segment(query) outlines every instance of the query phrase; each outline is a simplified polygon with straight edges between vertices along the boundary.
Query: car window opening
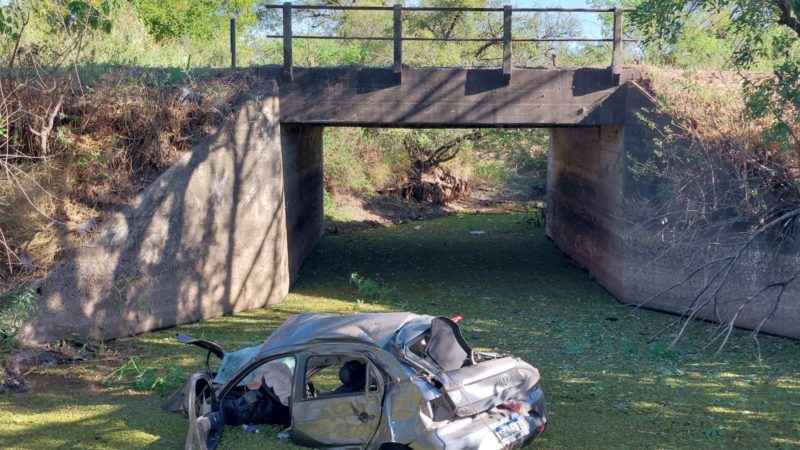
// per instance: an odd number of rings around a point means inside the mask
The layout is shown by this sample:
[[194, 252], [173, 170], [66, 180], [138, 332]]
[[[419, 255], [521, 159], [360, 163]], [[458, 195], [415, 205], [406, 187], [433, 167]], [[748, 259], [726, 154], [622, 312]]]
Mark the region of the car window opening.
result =
[[[306, 365], [306, 383], [305, 398], [320, 398], [344, 395], [354, 395], [365, 394], [367, 391], [366, 386], [369, 381], [369, 391], [376, 392], [378, 388], [376, 375], [364, 358], [329, 357], [310, 357]], [[368, 378], [368, 369], [372, 373]]]
[[258, 366], [240, 380], [222, 399], [222, 411], [224, 419], [226, 425], [237, 426], [244, 424], [273, 424], [286, 426], [291, 423], [290, 407], [295, 361], [294, 357], [285, 357], [270, 361]]

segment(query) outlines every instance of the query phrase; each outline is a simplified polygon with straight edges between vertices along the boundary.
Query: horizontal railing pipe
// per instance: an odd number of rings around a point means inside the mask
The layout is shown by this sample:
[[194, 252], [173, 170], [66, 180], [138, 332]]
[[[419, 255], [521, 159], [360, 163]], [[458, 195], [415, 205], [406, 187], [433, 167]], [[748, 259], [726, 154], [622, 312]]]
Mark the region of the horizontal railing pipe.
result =
[[[403, 7], [403, 11], [416, 12], [503, 12], [505, 8], [499, 7]], [[298, 10], [344, 10], [367, 11], [393, 11], [393, 7], [389, 6], [351, 6], [329, 5], [294, 5], [291, 9]], [[558, 12], [581, 13], [610, 13], [616, 10], [613, 8], [564, 8], [558, 7], [548, 8], [537, 7], [535, 8], [512, 8], [512, 12]], [[263, 9], [281, 9], [283, 5], [263, 5]], [[622, 8], [623, 12], [631, 12], [635, 10], [634, 8]]]
[[[262, 5], [267, 9], [283, 9], [283, 34], [269, 34], [264, 37], [282, 39], [284, 44], [284, 76], [289, 81], [293, 81], [292, 52], [292, 39], [327, 40], [394, 41], [393, 71], [399, 75], [402, 70], [402, 41], [429, 42], [477, 42], [503, 44], [502, 71], [505, 76], [510, 78], [512, 70], [512, 44], [528, 42], [610, 42], [612, 46], [612, 62], [609, 68], [614, 82], [619, 83], [623, 55], [622, 44], [629, 42], [638, 42], [624, 37], [622, 26], [623, 13], [635, 10], [621, 7], [609, 8], [544, 8], [540, 7], [516, 8], [507, 5], [503, 7], [404, 7], [400, 5], [387, 6], [295, 5], [287, 1], [281, 5]], [[450, 37], [446, 38], [424, 37], [406, 37], [402, 35], [402, 14], [407, 12], [486, 12], [503, 13], [503, 23], [502, 36], [490, 38]], [[393, 12], [393, 36], [335, 36], [313, 35], [292, 35], [292, 10], [370, 11]], [[613, 13], [612, 37], [606, 38], [569, 37], [568, 36], [531, 38], [513, 38], [512, 18], [514, 13]]]
[[[311, 35], [293, 35], [292, 39], [325, 40], [339, 40], [350, 41], [354, 40], [375, 41], [393, 41], [394, 37], [354, 36], [333, 36]], [[416, 37], [403, 37], [402, 41], [435, 42], [502, 42], [503, 38], [438, 38]], [[512, 38], [511, 42], [613, 42], [614, 38]], [[264, 38], [271, 38], [282, 39], [284, 35], [265, 35]], [[622, 42], [628, 43], [639, 42], [636, 39], [622, 39]]]

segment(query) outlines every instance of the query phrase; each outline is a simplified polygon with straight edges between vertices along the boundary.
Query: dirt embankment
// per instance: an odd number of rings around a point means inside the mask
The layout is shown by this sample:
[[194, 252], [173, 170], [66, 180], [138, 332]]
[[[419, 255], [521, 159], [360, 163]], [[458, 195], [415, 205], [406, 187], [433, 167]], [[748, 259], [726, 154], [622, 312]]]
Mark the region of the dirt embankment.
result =
[[664, 187], [655, 200], [660, 213], [675, 213], [667, 219], [678, 228], [715, 227], [723, 225], [732, 230], [757, 226], [794, 209], [800, 208], [800, 148], [790, 139], [777, 137], [774, 130], [788, 124], [779, 123], [774, 116], [753, 119], [747, 106], [752, 86], [768, 79], [771, 75], [760, 73], [746, 73], [698, 71], [694, 72], [649, 68], [644, 72], [643, 87], [654, 97], [657, 109], [644, 115], [660, 114], [668, 120], [645, 123], [653, 130], [652, 152], [629, 162], [629, 169], [635, 176], [651, 178]]
[[0, 171], [0, 292], [5, 292], [43, 275], [56, 259], [88, 241], [88, 236], [99, 227], [108, 216], [126, 205], [195, 143], [212, 131], [215, 125], [232, 112], [230, 106], [252, 75], [247, 73], [187, 73], [179, 71], [130, 69], [111, 72], [62, 87], [63, 100], [54, 117], [51, 130], [44, 137], [32, 133], [27, 124], [35, 122], [48, 98], [54, 99], [58, 92], [43, 92], [35, 88], [36, 83], [22, 84], [3, 78], [3, 92], [11, 94], [0, 100], [7, 109], [13, 108], [2, 125], [9, 130], [2, 143], [6, 150], [0, 161], [4, 170]]

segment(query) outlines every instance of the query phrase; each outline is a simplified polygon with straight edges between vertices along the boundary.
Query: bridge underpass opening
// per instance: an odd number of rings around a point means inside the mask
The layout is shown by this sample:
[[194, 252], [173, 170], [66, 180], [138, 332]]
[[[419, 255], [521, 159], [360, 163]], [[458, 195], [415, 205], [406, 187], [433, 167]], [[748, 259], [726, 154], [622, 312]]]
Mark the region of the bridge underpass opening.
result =
[[[557, 299], [553, 280], [558, 280], [561, 288], [574, 284], [588, 284], [586, 273], [577, 269], [552, 241], [545, 238], [545, 219], [533, 208], [544, 204], [544, 189], [538, 194], [532, 190], [511, 209], [496, 215], [473, 215], [476, 211], [470, 208], [433, 221], [417, 221], [422, 217], [411, 214], [398, 214], [391, 199], [368, 201], [367, 211], [384, 219], [384, 223], [349, 227], [340, 223], [323, 222], [324, 206], [330, 207], [330, 200], [325, 201], [324, 166], [332, 156], [322, 143], [331, 144], [329, 134], [340, 135], [344, 129], [354, 135], [381, 133], [377, 129], [330, 128], [299, 126], [282, 126], [283, 145], [297, 156], [286, 155], [285, 165], [293, 168], [306, 187], [294, 195], [287, 193], [287, 225], [290, 247], [296, 242], [306, 259], [302, 269], [293, 264], [292, 291], [303, 295], [322, 288], [337, 298], [346, 298], [366, 283], [378, 297], [388, 296], [390, 291], [402, 293], [399, 297], [421, 295], [436, 298], [439, 306], [447, 305], [453, 314], [466, 307], [474, 314], [479, 306], [491, 308], [489, 299], [509, 302], [518, 313], [524, 309], [526, 294], [547, 292]], [[591, 171], [602, 164], [597, 158], [614, 158], [614, 139], [621, 137], [618, 129], [579, 128], [547, 129], [483, 130], [487, 133], [539, 132], [545, 154], [550, 154], [546, 166], [560, 176], [547, 176], [548, 199], [564, 183], [573, 183], [577, 174], [564, 175], [566, 159], [580, 158], [583, 162], [568, 169]], [[571, 203], [589, 194], [575, 189], [554, 200], [562, 206], [553, 210], [562, 212], [573, 207]], [[352, 231], [378, 226], [397, 227], [377, 239], [378, 232]], [[608, 178], [598, 173], [582, 183], [584, 187]], [[309, 244], [323, 234], [323, 229], [328, 231], [315, 253]], [[559, 148], [580, 141], [582, 145], [571, 154]], [[470, 291], [483, 293], [465, 300], [466, 305], [459, 306], [460, 297]], [[287, 169], [285, 176], [286, 186], [293, 189], [297, 185]], [[393, 130], [392, 137], [402, 140], [405, 131]], [[394, 142], [394, 152], [403, 152], [403, 142]], [[470, 130], [457, 130], [448, 137], [468, 134]], [[597, 285], [595, 294], [608, 295]], [[435, 143], [434, 147], [447, 141], [446, 136]], [[397, 299], [397, 305], [382, 305], [396, 308], [404, 302]], [[448, 297], [453, 289], [460, 293], [455, 297]], [[506, 285], [498, 286], [497, 280], [503, 280]], [[485, 145], [480, 141], [474, 141], [475, 146]]]
[[[597, 231], [604, 217], [613, 217], [613, 208], [621, 207], [622, 145], [623, 127], [610, 126], [606, 127], [573, 127], [502, 130], [483, 129], [484, 133], [512, 133], [522, 131], [541, 134], [540, 145], [546, 145], [547, 158], [546, 169], [536, 175], [547, 178], [542, 190], [537, 193], [529, 186], [526, 198], [519, 199], [517, 212], [521, 214], [525, 207], [547, 205], [546, 213], [542, 215], [541, 226], [546, 225], [547, 235], [559, 245], [567, 245], [586, 262], [592, 278], [608, 279], [613, 276], [614, 265], [605, 261], [614, 257], [612, 243], [597, 240]], [[286, 215], [292, 284], [299, 279], [300, 267], [326, 229], [323, 219], [325, 205], [331, 206], [330, 192], [326, 192], [324, 170], [326, 156], [332, 151], [324, 149], [325, 133], [354, 130], [351, 134], [380, 133], [374, 129], [334, 128], [324, 129], [320, 126], [296, 125], [283, 124], [281, 131], [284, 153], [284, 181], [286, 188]], [[399, 216], [391, 208], [391, 201], [382, 201], [377, 193], [374, 200], [365, 207], [368, 211], [384, 219], [384, 223], [406, 222], [415, 218], [415, 213]], [[388, 142], [395, 147], [392, 152], [403, 152], [404, 142]], [[454, 130], [450, 137], [468, 135], [470, 130]], [[402, 141], [404, 133], [395, 131], [390, 137]], [[336, 223], [328, 225], [328, 231], [339, 229]], [[429, 144], [435, 147], [445, 142], [448, 138], [440, 138], [439, 143]], [[476, 146], [485, 145], [479, 140], [472, 143]], [[429, 209], [441, 209], [441, 206], [429, 205]], [[391, 186], [386, 186], [382, 191], [391, 190]], [[496, 153], [484, 148], [485, 153]], [[350, 144], [358, 145], [355, 138]], [[489, 145], [502, 145], [495, 141]], [[388, 151], [380, 148], [376, 152]], [[355, 151], [352, 156], [359, 157]]]

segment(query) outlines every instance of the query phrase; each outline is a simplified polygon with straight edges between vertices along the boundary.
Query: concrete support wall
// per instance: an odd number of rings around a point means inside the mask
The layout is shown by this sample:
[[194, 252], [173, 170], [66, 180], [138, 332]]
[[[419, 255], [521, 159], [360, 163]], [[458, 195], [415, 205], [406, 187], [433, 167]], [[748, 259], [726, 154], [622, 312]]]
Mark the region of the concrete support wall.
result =
[[[560, 128], [551, 130], [547, 191], [547, 235], [615, 297], [625, 303], [638, 304], [667, 289], [684, 281], [689, 274], [704, 263], [730, 254], [730, 248], [714, 244], [715, 240], [697, 241], [680, 246], [662, 241], [652, 227], [638, 226], [648, 217], [640, 199], [654, 196], [659, 186], [647, 184], [631, 175], [627, 168], [630, 158], [653, 153], [651, 132], [635, 115], [651, 105], [646, 95], [634, 85], [625, 88], [627, 114], [625, 127], [609, 126], [586, 128]], [[710, 303], [700, 310], [696, 317], [721, 322], [729, 321], [747, 298], [769, 284], [788, 280], [800, 265], [800, 254], [790, 245], [780, 250], [755, 245], [743, 254], [739, 263], [731, 273], [726, 287], [721, 291], [716, 308]], [[742, 309], [736, 321], [737, 326], [754, 329], [766, 318], [761, 331], [800, 338], [800, 283], [796, 282], [788, 286], [780, 304], [775, 303], [777, 288], [765, 293]], [[701, 304], [695, 302], [695, 297], [706, 281], [712, 277], [717, 266], [699, 274], [687, 282], [647, 303], [650, 308], [681, 314]], [[650, 117], [657, 121], [665, 118]]]
[[546, 233], [561, 249], [590, 272], [597, 281], [612, 292], [619, 292], [624, 286], [624, 281], [618, 277], [621, 269], [620, 246], [623, 238], [620, 220], [623, 206], [622, 183], [623, 161], [623, 126], [607, 126], [603, 127], [551, 129], [548, 164]]
[[218, 316], [227, 312], [247, 310], [282, 301], [303, 260], [322, 235], [322, 213], [321, 130], [292, 127], [283, 131], [278, 123], [279, 105], [277, 83], [269, 81], [251, 89], [236, 109], [237, 113], [203, 144], [199, 145], [155, 181], [131, 206], [108, 221], [91, 244], [68, 256], [40, 283], [41, 305], [37, 314], [26, 325], [21, 336], [24, 343], [33, 344], [73, 336], [109, 339]]
[[323, 223], [323, 194], [322, 127], [295, 125], [281, 125], [281, 139], [284, 169], [284, 186], [286, 209], [286, 219], [288, 246], [291, 250], [289, 254], [289, 265], [290, 277], [292, 284], [296, 279], [302, 264], [320, 240], [324, 230]]

